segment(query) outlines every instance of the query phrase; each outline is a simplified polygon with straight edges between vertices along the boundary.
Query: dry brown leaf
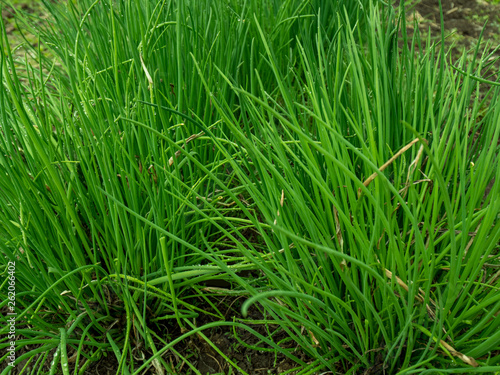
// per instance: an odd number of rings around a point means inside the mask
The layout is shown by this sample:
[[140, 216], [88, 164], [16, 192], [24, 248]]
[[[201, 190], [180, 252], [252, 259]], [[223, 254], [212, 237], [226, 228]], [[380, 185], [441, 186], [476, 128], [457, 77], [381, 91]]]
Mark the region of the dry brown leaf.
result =
[[[363, 184], [367, 188], [371, 182], [378, 176], [379, 170], [381, 172], [384, 170], [390, 165], [400, 156], [409, 149], [421, 139], [417, 138], [416, 138], [413, 140], [405, 146], [400, 150], [392, 157], [385, 163], [381, 166], [377, 172], [375, 172], [366, 179]], [[358, 199], [362, 196], [362, 191], [360, 187], [358, 190]], [[424, 141], [427, 143], [426, 139]]]
[[[195, 139], [204, 135], [205, 134], [202, 130], [202, 132], [192, 135], [186, 139], [185, 143], [182, 146], [182, 148], [184, 148], [186, 144]], [[174, 161], [174, 157], [171, 157], [168, 163], [169, 167], [173, 165]], [[181, 151], [179, 149], [176, 153], [175, 151], [175, 157], [177, 158], [181, 153]], [[182, 123], [181, 125], [183, 125]]]

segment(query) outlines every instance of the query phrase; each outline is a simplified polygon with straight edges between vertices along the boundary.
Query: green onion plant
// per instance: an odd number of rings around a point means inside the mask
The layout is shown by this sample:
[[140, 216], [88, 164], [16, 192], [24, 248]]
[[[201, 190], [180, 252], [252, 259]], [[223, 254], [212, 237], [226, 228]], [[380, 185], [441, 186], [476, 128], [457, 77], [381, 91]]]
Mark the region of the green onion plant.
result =
[[[295, 362], [302, 374], [330, 371], [353, 374], [379, 368], [389, 373], [500, 372], [500, 300], [499, 296], [500, 184], [498, 153], [500, 137], [500, 91], [492, 55], [475, 50], [452, 62], [442, 40], [423, 49], [418, 31], [408, 38], [403, 4], [398, 12], [383, 1], [266, 0], [194, 1], [77, 0], [59, 4], [43, 1], [50, 16], [43, 28], [31, 26], [30, 15], [18, 11], [16, 18], [40, 38], [39, 46], [11, 46], [3, 26], [0, 62], [0, 260], [2, 309], [8, 309], [7, 275], [9, 262], [15, 262], [17, 329], [17, 365], [26, 361], [36, 371], [83, 373], [89, 365], [105, 355], [116, 356], [119, 374], [138, 374], [151, 367], [159, 373], [179, 373], [164, 356], [171, 352], [194, 373], [199, 373], [191, 358], [185, 358], [175, 345], [192, 337], [201, 337], [238, 372], [245, 372], [205, 334], [217, 326], [249, 331], [259, 343], [240, 345], [281, 354]], [[277, 325], [287, 336], [284, 342], [262, 334], [246, 316], [251, 305], [260, 309], [262, 326]], [[216, 302], [220, 295], [246, 297], [240, 315], [229, 320]], [[8, 347], [7, 326], [0, 328], [0, 348]], [[296, 354], [297, 348], [312, 359], [307, 363]], [[213, 322], [197, 324], [207, 314]], [[0, 362], [7, 363], [6, 351], [1, 352]], [[223, 281], [225, 288], [206, 287]]]

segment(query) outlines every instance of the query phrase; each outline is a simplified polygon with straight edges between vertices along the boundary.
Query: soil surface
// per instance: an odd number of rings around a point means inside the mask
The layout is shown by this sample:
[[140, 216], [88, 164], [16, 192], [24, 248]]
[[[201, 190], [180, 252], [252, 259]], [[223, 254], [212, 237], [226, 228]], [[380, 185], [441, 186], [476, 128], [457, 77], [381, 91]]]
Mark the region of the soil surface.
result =
[[[455, 32], [462, 45], [469, 46], [475, 44], [485, 24], [486, 24], [484, 35], [485, 39], [499, 40], [500, 5], [476, 0], [441, 0], [442, 5], [444, 24], [446, 32]], [[421, 0], [414, 8], [420, 15], [422, 21], [421, 26], [429, 25], [438, 35], [441, 30], [440, 23], [440, 15], [439, 0]]]
[[[230, 326], [221, 326], [201, 331], [201, 334], [194, 334], [173, 346], [173, 350], [167, 350], [161, 358], [169, 367], [159, 369], [152, 365], [140, 373], [145, 375], [174, 374], [195, 374], [186, 361], [203, 375], [210, 374], [279, 374], [286, 373], [292, 375], [297, 373], [301, 365], [283, 354], [277, 354], [265, 343], [247, 329]], [[210, 296], [212, 306], [202, 299], [185, 301], [207, 312], [193, 319], [197, 327], [221, 321], [242, 323], [264, 337], [272, 335], [274, 342], [279, 342], [281, 347], [304, 363], [310, 363], [314, 360], [307, 356], [278, 324], [261, 324], [266, 317], [257, 307], [251, 307], [247, 317], [243, 320], [241, 313], [241, 305], [247, 297]], [[111, 351], [106, 353], [100, 353], [98, 359], [87, 364], [84, 375], [115, 375], [120, 363]], [[161, 349], [167, 343], [183, 335], [179, 325], [172, 319], [159, 324], [151, 324], [150, 328], [160, 339], [154, 339], [156, 348]], [[131, 372], [141, 366], [146, 359], [153, 357], [153, 352], [149, 349], [144, 348], [144, 340], [133, 332], [130, 336], [132, 351], [135, 361], [135, 368], [129, 368]], [[46, 353], [42, 353], [29, 363], [26, 361], [12, 369], [10, 375], [24, 374], [26, 370], [31, 371], [34, 363]], [[75, 371], [74, 364], [77, 352], [68, 346], [68, 360], [70, 374]], [[50, 363], [55, 353], [54, 349], [49, 352], [47, 360], [38, 374], [48, 374], [50, 370]], [[117, 336], [123, 337], [126, 325], [126, 319], [122, 319], [113, 327]], [[40, 347], [36, 344], [26, 346], [16, 351], [17, 358]], [[235, 370], [224, 357], [225, 356], [234, 362], [242, 371]], [[4, 370], [7, 363], [0, 363], [0, 373]], [[68, 338], [79, 339], [76, 332]], [[80, 366], [85, 363], [84, 359], [80, 361]], [[17, 337], [18, 343], [23, 337]], [[118, 347], [123, 343], [117, 342]], [[62, 374], [58, 370], [57, 375]], [[224, 317], [219, 316], [223, 313]]]
[[[482, 32], [481, 43], [489, 42], [488, 52], [492, 52], [496, 48], [500, 46], [500, 4], [481, 0], [413, 0], [406, 10], [407, 21], [417, 20], [424, 40], [430, 31], [432, 41], [438, 42], [441, 37], [441, 17], [440, 2], [442, 7], [446, 45], [452, 49], [452, 59], [456, 60], [462, 53], [476, 47]], [[411, 37], [413, 33], [413, 25], [408, 22], [408, 30]], [[496, 51], [491, 58], [499, 57], [500, 53]], [[400, 5], [397, 0], [395, 5]]]

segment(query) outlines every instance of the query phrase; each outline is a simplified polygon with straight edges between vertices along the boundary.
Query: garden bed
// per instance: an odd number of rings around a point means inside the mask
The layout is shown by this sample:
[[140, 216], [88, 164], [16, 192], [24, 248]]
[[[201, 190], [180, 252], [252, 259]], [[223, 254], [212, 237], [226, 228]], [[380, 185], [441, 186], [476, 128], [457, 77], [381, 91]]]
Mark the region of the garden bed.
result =
[[[230, 9], [211, 4], [199, 15], [191, 8], [147, 7], [137, 23], [128, 16], [137, 12], [82, 0], [85, 7], [70, 14], [51, 8], [59, 31], [45, 30], [38, 55], [38, 37], [25, 35], [34, 69], [21, 69], [25, 50], [18, 48], [3, 68], [19, 68], [23, 75], [10, 81], [4, 76], [3, 129], [5, 159], [0, 160], [15, 188], [3, 182], [5, 192], [0, 201], [2, 251], [20, 264], [19, 287], [25, 287], [21, 307], [38, 311], [20, 327], [18, 358], [47, 347], [49, 361], [34, 353], [11, 372], [18, 375], [22, 366], [40, 359], [39, 374], [55, 368], [50, 359], [64, 347], [61, 371], [84, 369], [84, 374], [142, 373], [215, 374], [396, 373], [400, 371], [469, 370], [476, 366], [499, 371], [500, 343], [489, 319], [499, 313], [493, 302], [498, 284], [498, 200], [487, 193], [499, 190], [494, 178], [498, 155], [495, 146], [498, 98], [485, 88], [495, 88], [496, 70], [482, 77], [462, 71], [487, 55], [461, 54], [475, 46], [486, 18], [490, 18], [482, 38], [498, 46], [500, 5], [473, 1], [442, 1], [447, 46], [455, 45], [449, 58], [456, 66], [452, 69], [425, 55], [426, 47], [413, 56], [384, 32], [367, 39], [345, 23], [337, 34], [332, 25], [340, 21], [325, 4], [326, 23], [316, 9], [294, 8], [253, 8], [257, 16], [234, 17], [246, 9]], [[433, 42], [441, 38], [438, 0], [422, 0], [407, 12], [409, 39], [415, 30], [411, 20], [419, 20], [424, 47], [427, 27]], [[21, 42], [18, 25], [7, 8], [1, 11], [12, 47]], [[35, 24], [47, 18], [36, 2], [15, 2]], [[375, 20], [361, 17], [358, 28], [391, 29], [374, 9]], [[495, 62], [498, 51], [482, 62]], [[481, 92], [473, 90], [481, 78]], [[23, 92], [18, 106], [16, 92]]]

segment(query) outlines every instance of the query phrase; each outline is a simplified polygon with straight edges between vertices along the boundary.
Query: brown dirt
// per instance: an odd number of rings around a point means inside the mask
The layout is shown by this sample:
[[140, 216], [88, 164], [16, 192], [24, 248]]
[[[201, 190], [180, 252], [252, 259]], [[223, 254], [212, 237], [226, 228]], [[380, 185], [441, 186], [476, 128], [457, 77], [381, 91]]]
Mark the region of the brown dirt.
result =
[[[459, 35], [465, 38], [470, 44], [475, 43], [481, 32], [486, 21], [488, 21], [484, 35], [485, 38], [496, 38], [499, 31], [498, 25], [499, 19], [500, 5], [496, 5], [482, 1], [472, 0], [441, 0], [442, 6], [444, 22], [444, 26], [447, 31], [454, 31]], [[418, 11], [425, 21], [423, 24], [428, 23], [434, 29], [439, 32], [441, 28], [440, 25], [440, 17], [439, 0], [422, 0], [415, 6], [415, 10]]]
[[[234, 331], [231, 326], [222, 326], [203, 331], [204, 335], [222, 352], [248, 374], [280, 374], [287, 372], [292, 375], [299, 365], [283, 354], [276, 354], [271, 351], [265, 351], [269, 346], [259, 342], [259, 339], [247, 330], [239, 328]], [[175, 351], [168, 351], [161, 357], [170, 367], [166, 373], [183, 374], [194, 374], [187, 364], [176, 353], [186, 358], [202, 374], [241, 374], [241, 372], [231, 369], [231, 365], [200, 335], [192, 335], [174, 346]], [[293, 355], [306, 363], [313, 361], [305, 353], [300, 350], [292, 340], [286, 340], [287, 334], [277, 325], [264, 325], [257, 322], [265, 318], [264, 314], [255, 307], [251, 307], [245, 323], [264, 337], [268, 337], [271, 332], [275, 342], [282, 342], [281, 347], [292, 351]], [[241, 303], [245, 300], [240, 297], [215, 297], [212, 301], [219, 311], [225, 313], [225, 321], [237, 321], [242, 319], [241, 312]], [[110, 375], [115, 374], [119, 364], [112, 351], [101, 355], [98, 360], [90, 363], [83, 374], [88, 375]], [[179, 325], [172, 323], [151, 326], [157, 335], [168, 342], [180, 336], [181, 332]], [[207, 303], [202, 304], [198, 301], [189, 301], [207, 310], [207, 314], [203, 314], [196, 318], [196, 325], [200, 326], [221, 320], [208, 313], [216, 314], [215, 310]], [[149, 350], [143, 349], [144, 342], [138, 341], [131, 337], [134, 357], [145, 360], [152, 357], [153, 353]], [[40, 373], [49, 373], [51, 361], [56, 349], [50, 351], [48, 358]], [[29, 345], [15, 352], [17, 357], [37, 348], [37, 345]], [[26, 362], [12, 369], [11, 375], [19, 375]], [[141, 374], [157, 375], [159, 373], [153, 366]], [[76, 357], [74, 349], [68, 347], [68, 358]], [[74, 365], [70, 359], [69, 373], [74, 372]], [[162, 349], [163, 345], [158, 339], [155, 344], [158, 349]], [[0, 363], [0, 373], [6, 367], [6, 363]], [[138, 359], [135, 364], [137, 368], [144, 362]], [[257, 346], [262, 350], [256, 350], [248, 346]], [[32, 366], [36, 358], [30, 362]], [[123, 332], [125, 327], [119, 327]], [[73, 338], [80, 339], [75, 334]], [[16, 342], [21, 342], [21, 336]], [[103, 340], [96, 338], [99, 342]]]
[[[478, 39], [483, 31], [482, 41], [491, 41], [489, 52], [500, 45], [500, 4], [495, 4], [481, 0], [441, 0], [444, 24], [444, 32], [446, 39], [446, 46], [452, 47], [452, 58], [454, 60], [461, 56], [463, 49], [467, 51], [477, 46]], [[441, 37], [441, 15], [440, 11], [439, 0], [421, 0], [412, 2], [407, 11], [407, 19], [410, 21], [417, 20], [423, 37], [427, 37], [429, 30], [433, 41], [438, 41]], [[413, 26], [408, 23], [410, 37], [413, 33]], [[496, 52], [495, 56], [498, 57], [500, 53]], [[399, 4], [398, 0], [395, 5]]]

